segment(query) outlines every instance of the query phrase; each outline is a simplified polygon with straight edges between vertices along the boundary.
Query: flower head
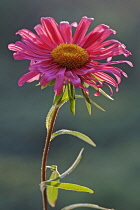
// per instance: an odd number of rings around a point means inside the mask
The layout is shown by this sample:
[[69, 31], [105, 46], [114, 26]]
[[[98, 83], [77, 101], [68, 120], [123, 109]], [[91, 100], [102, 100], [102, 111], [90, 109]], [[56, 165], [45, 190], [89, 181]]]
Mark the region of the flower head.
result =
[[[14, 59], [18, 60], [22, 59], [26, 59], [30, 60], [29, 72], [22, 76], [18, 81], [18, 85], [21, 86], [26, 82], [31, 82], [37, 80], [39, 80], [41, 86], [45, 86], [54, 80], [54, 90], [57, 96], [62, 93], [64, 85], [68, 84], [72, 84], [74, 88], [80, 88], [88, 94], [87, 84], [95, 88], [96, 92], [94, 95], [98, 96], [103, 85], [107, 85], [110, 89], [112, 96], [113, 92], [110, 85], [114, 86], [118, 92], [118, 86], [121, 81], [121, 75], [128, 76], [121, 69], [112, 65], [125, 62], [132, 67], [132, 63], [126, 60], [112, 61], [112, 57], [123, 54], [126, 57], [131, 54], [122, 43], [114, 39], [106, 40], [111, 34], [117, 33], [106, 25], [102, 24], [97, 26], [90, 33], [86, 33], [89, 27], [94, 18], [83, 17], [78, 24], [75, 22], [71, 24], [65, 21], [62, 22], [58, 25], [54, 19], [50, 17], [45, 18], [41, 18], [41, 24], [38, 24], [35, 28], [36, 34], [26, 29], [19, 30], [16, 34], [21, 35], [22, 40], [8, 46], [10, 50], [15, 51], [14, 55]], [[73, 36], [72, 32], [72, 27], [77, 27]]]

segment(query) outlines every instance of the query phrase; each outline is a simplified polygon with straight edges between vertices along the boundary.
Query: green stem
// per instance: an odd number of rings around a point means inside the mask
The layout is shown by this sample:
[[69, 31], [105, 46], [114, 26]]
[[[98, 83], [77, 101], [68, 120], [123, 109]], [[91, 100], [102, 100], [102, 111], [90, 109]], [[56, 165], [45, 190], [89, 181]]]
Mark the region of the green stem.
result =
[[[58, 112], [60, 107], [57, 105], [56, 105], [52, 115], [50, 124], [47, 134], [46, 138], [45, 143], [42, 159], [41, 170], [41, 182], [46, 181], [46, 167], [48, 158], [48, 154], [49, 150], [51, 137], [53, 130], [57, 115]], [[46, 189], [42, 190], [42, 198], [43, 206], [43, 210], [47, 210], [48, 209], [47, 204], [47, 198]]]

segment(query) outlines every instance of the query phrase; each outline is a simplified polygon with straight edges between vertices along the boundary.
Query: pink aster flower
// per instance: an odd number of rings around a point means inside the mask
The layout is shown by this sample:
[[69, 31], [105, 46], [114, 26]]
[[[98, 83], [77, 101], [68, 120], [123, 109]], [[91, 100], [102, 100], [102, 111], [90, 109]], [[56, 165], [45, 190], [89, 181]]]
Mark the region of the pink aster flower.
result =
[[[94, 18], [83, 17], [78, 24], [75, 22], [69, 25], [69, 22], [63, 21], [58, 25], [54, 19], [50, 17], [45, 18], [41, 18], [41, 23], [34, 27], [36, 34], [26, 29], [19, 30], [16, 34], [21, 36], [22, 40], [8, 46], [10, 50], [15, 51], [13, 55], [15, 60], [27, 59], [30, 60], [29, 72], [22, 76], [18, 81], [18, 85], [21, 86], [26, 82], [31, 82], [39, 79], [40, 86], [45, 86], [54, 80], [54, 90], [57, 95], [61, 94], [64, 85], [71, 83], [76, 88], [81, 88], [88, 94], [87, 84], [93, 87], [98, 91], [95, 94], [96, 96], [100, 94], [100, 89], [106, 84], [111, 90], [110, 96], [113, 92], [110, 85], [115, 87], [118, 92], [118, 86], [121, 81], [122, 75], [127, 76], [122, 70], [113, 64], [125, 63], [124, 62], [132, 66], [132, 63], [126, 60], [112, 61], [112, 57], [123, 54], [126, 57], [132, 54], [126, 49], [125, 45], [114, 39], [106, 40], [111, 34], [117, 33], [106, 25], [102, 24], [97, 26], [90, 33], [86, 33], [89, 27]], [[73, 35], [72, 33], [72, 27], [77, 27]]]

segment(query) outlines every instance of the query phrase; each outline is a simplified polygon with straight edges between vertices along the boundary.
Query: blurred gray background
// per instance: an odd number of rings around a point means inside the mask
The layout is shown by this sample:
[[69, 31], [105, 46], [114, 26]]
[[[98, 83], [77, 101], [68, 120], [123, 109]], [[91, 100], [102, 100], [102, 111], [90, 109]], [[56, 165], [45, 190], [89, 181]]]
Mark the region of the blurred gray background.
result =
[[[79, 99], [77, 102], [77, 109], [76, 116], [72, 116], [66, 103], [61, 109], [56, 123], [55, 130], [64, 128], [78, 130], [90, 136], [96, 142], [97, 147], [93, 148], [80, 140], [70, 136], [60, 136], [53, 141], [51, 145], [49, 157], [49, 165], [53, 164], [58, 165], [58, 169], [61, 173], [71, 165], [81, 148], [85, 147], [83, 158], [77, 169], [62, 181], [66, 182], [70, 182], [84, 185], [93, 189], [96, 193], [92, 194], [73, 192], [60, 190], [59, 198], [55, 209], [60, 209], [65, 206], [73, 203], [86, 202], [97, 204], [106, 207], [114, 208], [117, 210], [140, 210], [140, 144], [140, 99], [139, 95], [140, 89], [139, 79], [140, 75], [140, 60], [139, 56], [140, 48], [140, 0], [134, 0], [47, 0], [1, 0], [0, 5], [0, 21], [1, 25], [0, 40], [0, 52], [1, 78], [0, 87], [1, 97], [0, 108], [1, 112], [0, 123], [1, 127], [0, 160], [0, 209], [5, 210], [42, 210], [41, 195], [39, 188], [41, 157], [46, 134], [45, 125], [45, 117], [51, 105], [53, 97], [53, 89], [49, 88], [42, 90], [33, 83], [18, 87], [17, 82], [22, 75], [27, 72], [29, 62], [24, 60], [20, 61], [14, 61], [11, 51], [8, 51], [7, 44], [20, 40], [20, 36], [15, 36], [15, 32], [22, 28], [26, 28], [34, 31], [33, 27], [39, 23], [41, 17], [50, 16], [55, 18], [58, 22], [62, 20], [67, 20], [71, 22], [80, 20], [82, 16], [94, 17], [95, 21], [92, 24], [91, 29], [99, 24], [104, 23], [117, 31], [117, 35], [110, 37], [117, 39], [127, 45], [127, 49], [131, 51], [133, 55], [129, 59], [135, 64], [133, 69], [125, 64], [119, 66], [129, 75], [128, 79], [124, 78], [121, 84], [119, 93], [114, 94], [114, 102], [107, 99], [102, 96], [98, 97], [91, 97], [100, 105], [105, 108], [106, 112], [103, 112], [93, 107], [93, 112], [91, 116], [88, 115], [84, 102]], [[94, 92], [91, 88], [91, 96]]]

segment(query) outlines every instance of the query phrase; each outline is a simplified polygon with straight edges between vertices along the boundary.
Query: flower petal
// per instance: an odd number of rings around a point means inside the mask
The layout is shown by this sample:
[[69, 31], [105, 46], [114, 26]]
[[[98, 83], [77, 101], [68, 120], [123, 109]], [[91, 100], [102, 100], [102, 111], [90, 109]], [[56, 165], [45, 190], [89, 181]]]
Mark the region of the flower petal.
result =
[[31, 82], [35, 80], [39, 80], [40, 76], [40, 74], [36, 74], [33, 72], [29, 72], [27, 73], [20, 78], [18, 82], [18, 85], [21, 86], [26, 82]]
[[[100, 25], [95, 28], [95, 29], [85, 36], [85, 37], [82, 42], [81, 46], [86, 49], [87, 48], [100, 43], [106, 38], [113, 33], [116, 33], [113, 30], [109, 29], [109, 27], [103, 24]], [[104, 36], [104, 39], [103, 38]]]
[[61, 94], [63, 88], [64, 80], [64, 76], [66, 69], [67, 68], [62, 68], [60, 69], [59, 70], [59, 71], [56, 76], [56, 81], [54, 86], [54, 90], [56, 94], [57, 95]]
[[68, 23], [70, 22], [62, 21], [64, 22], [60, 22], [60, 26], [58, 27], [60, 27], [60, 31], [63, 37], [65, 43], [70, 44], [72, 41], [72, 26]]
[[73, 40], [72, 43], [75, 44], [79, 44], [80, 42], [84, 37], [87, 31], [89, 26], [94, 19], [92, 18], [83, 17], [79, 23], [74, 34]]
[[64, 43], [64, 41], [60, 32], [58, 25], [54, 19], [50, 17], [46, 18], [41, 18], [41, 22], [44, 29], [46, 33], [49, 37], [51, 40], [51, 41], [57, 45], [58, 45], [62, 43]]

